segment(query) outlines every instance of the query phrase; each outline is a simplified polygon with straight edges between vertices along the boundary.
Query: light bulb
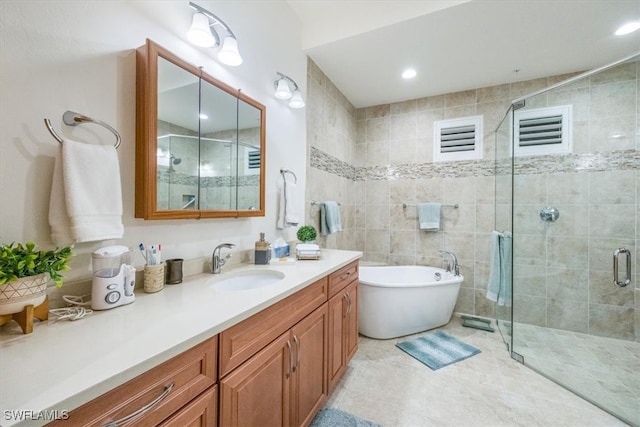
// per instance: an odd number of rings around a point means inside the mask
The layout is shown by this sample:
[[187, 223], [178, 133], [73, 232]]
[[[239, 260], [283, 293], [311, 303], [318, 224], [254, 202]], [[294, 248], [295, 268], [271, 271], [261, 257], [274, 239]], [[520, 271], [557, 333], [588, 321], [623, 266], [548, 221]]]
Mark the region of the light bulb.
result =
[[278, 79], [276, 90], [274, 96], [279, 99], [284, 99], [282, 100], [290, 99], [293, 95], [289, 87], [289, 85], [287, 81], [283, 78], [282, 77], [279, 81]]
[[297, 109], [299, 108], [303, 108], [305, 105], [301, 92], [299, 90], [295, 90], [293, 94], [289, 103], [289, 107]]
[[243, 62], [242, 58], [239, 53], [237, 41], [234, 37], [230, 36], [226, 36], [222, 44], [222, 47], [218, 55], [218, 59], [223, 63], [230, 66], [238, 66]]
[[640, 29], [640, 21], [633, 21], [635, 22], [630, 22], [625, 24], [616, 30], [615, 35], [619, 36], [629, 34], [639, 29]]
[[198, 12], [193, 15], [192, 24], [187, 33], [187, 37], [190, 42], [198, 46], [205, 47], [212, 47], [215, 45], [216, 41], [210, 30], [209, 19], [203, 14]]

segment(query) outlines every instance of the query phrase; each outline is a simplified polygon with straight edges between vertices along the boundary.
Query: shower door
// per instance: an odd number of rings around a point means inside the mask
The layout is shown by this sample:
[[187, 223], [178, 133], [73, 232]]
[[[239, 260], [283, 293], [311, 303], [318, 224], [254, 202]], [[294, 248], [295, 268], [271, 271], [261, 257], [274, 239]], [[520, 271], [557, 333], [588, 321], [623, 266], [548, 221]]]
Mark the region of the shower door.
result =
[[637, 56], [577, 77], [514, 102], [504, 126], [511, 134], [512, 145], [513, 315], [511, 349], [513, 357], [607, 411], [633, 425], [640, 425], [640, 289], [638, 282], [639, 240], [640, 157], [638, 153], [640, 126], [640, 67]]

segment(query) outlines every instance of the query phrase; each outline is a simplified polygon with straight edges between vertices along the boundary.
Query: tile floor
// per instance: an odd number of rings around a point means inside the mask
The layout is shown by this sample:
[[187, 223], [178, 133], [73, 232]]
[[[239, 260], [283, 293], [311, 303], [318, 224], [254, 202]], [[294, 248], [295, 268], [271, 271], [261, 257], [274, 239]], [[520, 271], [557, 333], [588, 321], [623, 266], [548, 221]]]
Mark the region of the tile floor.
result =
[[640, 425], [640, 343], [630, 341], [600, 337], [567, 331], [516, 323], [514, 323], [515, 335], [514, 350], [523, 356], [527, 365], [541, 372], [589, 399], [597, 401], [611, 411], [619, 415], [634, 425]]
[[332, 395], [327, 404], [387, 427], [458, 426], [488, 427], [511, 426], [622, 426], [626, 424], [521, 364], [511, 359], [498, 331], [494, 333], [462, 327], [459, 317], [454, 316], [449, 324], [440, 328], [459, 339], [480, 349], [481, 354], [433, 372], [427, 367], [395, 347], [395, 343], [410, 338], [406, 337], [389, 340], [376, 340], [360, 337], [359, 349], [349, 365], [345, 375]]

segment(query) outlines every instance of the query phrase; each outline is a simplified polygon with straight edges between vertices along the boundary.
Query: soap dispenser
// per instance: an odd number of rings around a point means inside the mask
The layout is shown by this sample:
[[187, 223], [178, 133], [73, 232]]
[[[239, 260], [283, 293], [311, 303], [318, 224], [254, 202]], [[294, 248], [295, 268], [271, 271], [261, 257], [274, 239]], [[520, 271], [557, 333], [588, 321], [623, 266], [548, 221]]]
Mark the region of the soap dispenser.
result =
[[270, 246], [269, 242], [265, 240], [265, 234], [260, 232], [260, 240], [255, 242], [255, 265], [265, 265], [269, 263], [271, 257], [271, 253]]

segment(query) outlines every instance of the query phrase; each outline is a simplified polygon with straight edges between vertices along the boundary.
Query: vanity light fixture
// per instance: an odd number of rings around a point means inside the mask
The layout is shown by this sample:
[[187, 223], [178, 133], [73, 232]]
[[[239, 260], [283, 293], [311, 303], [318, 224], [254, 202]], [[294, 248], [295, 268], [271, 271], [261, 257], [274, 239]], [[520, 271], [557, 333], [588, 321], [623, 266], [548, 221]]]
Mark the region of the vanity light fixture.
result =
[[[289, 100], [289, 107], [298, 109], [299, 108], [303, 108], [305, 104], [302, 94], [296, 82], [289, 77], [279, 72], [276, 73], [281, 77], [274, 82], [275, 91], [274, 96], [279, 99], [285, 100]], [[293, 85], [293, 92], [291, 89], [290, 84]]]
[[[187, 33], [187, 37], [191, 43], [203, 47], [214, 47], [222, 46], [218, 54], [218, 59], [224, 64], [231, 66], [237, 66], [241, 64], [243, 60], [239, 52], [237, 39], [232, 31], [222, 20], [212, 13], [190, 1], [189, 6], [197, 11], [193, 16], [192, 24]], [[222, 41], [214, 27], [217, 24], [224, 28], [227, 34]]]

